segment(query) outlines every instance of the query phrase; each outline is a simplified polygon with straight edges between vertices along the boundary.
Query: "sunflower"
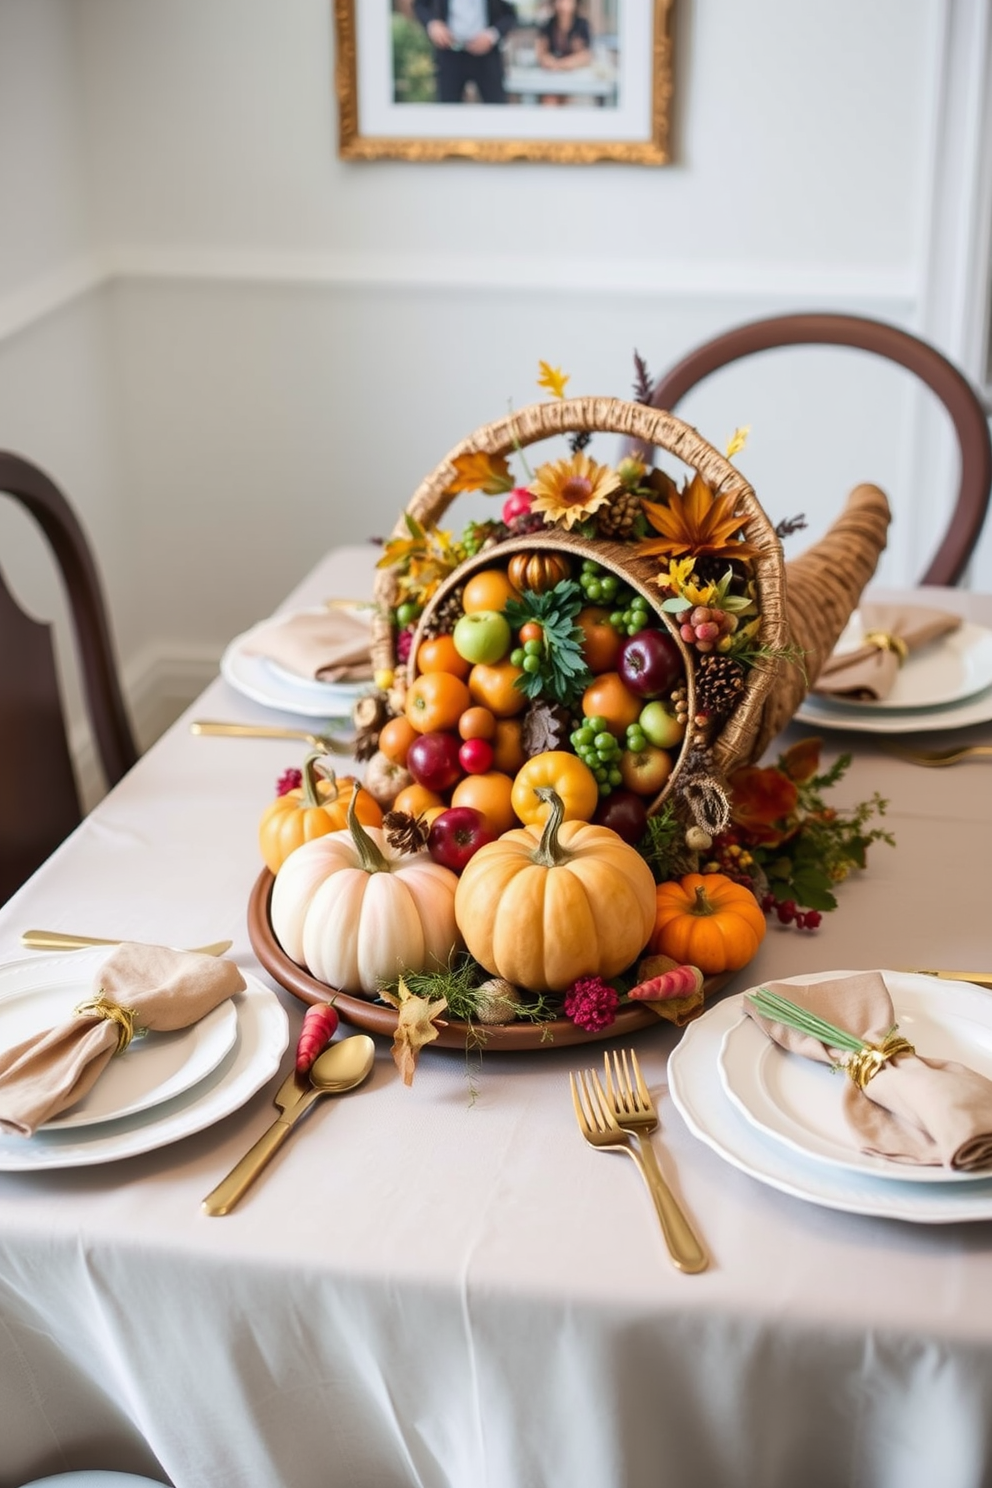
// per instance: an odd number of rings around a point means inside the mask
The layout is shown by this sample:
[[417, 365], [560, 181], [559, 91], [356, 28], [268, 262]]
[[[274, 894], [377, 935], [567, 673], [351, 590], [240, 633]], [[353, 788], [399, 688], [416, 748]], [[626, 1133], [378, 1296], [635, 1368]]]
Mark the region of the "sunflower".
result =
[[666, 505], [644, 500], [641, 505], [648, 522], [662, 536], [639, 542], [637, 551], [644, 556], [657, 555], [668, 558], [690, 554], [695, 557], [707, 556], [744, 559], [757, 556], [758, 548], [737, 536], [745, 519], [735, 511], [736, 499], [733, 495], [718, 495], [697, 473], [681, 492], [673, 492]]
[[579, 450], [568, 459], [545, 463], [539, 468], [530, 488], [534, 497], [531, 510], [542, 513], [546, 524], [557, 523], [570, 530], [576, 522], [589, 517], [605, 504], [618, 486], [619, 481], [615, 471], [594, 461]]

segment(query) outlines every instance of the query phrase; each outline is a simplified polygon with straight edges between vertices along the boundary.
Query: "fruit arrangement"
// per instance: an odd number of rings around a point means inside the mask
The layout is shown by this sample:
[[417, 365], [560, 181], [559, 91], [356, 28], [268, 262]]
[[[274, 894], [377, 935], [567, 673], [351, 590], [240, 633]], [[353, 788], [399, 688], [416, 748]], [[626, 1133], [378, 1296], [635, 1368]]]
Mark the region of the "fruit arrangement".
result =
[[[420, 1046], [438, 1037], [443, 1017], [473, 1026], [567, 1020], [592, 1034], [608, 1029], [626, 1004], [681, 1022], [701, 1008], [705, 979], [740, 969], [755, 953], [767, 926], [760, 896], [780, 904], [793, 883], [758, 875], [744, 825], [734, 815], [733, 780], [788, 718], [805, 690], [801, 623], [786, 623], [781, 542], [744, 480], [726, 459], [671, 416], [608, 400], [565, 400], [563, 375], [542, 365], [542, 382], [556, 400], [512, 415], [463, 444], [425, 481], [382, 551], [373, 633], [375, 689], [356, 705], [357, 755], [364, 765], [363, 791], [352, 785], [345, 826], [335, 831], [302, 815], [341, 803], [342, 784], [316, 782], [309, 761], [285, 830], [300, 843], [277, 869], [271, 904], [271, 925], [285, 953], [319, 981], [346, 994], [387, 1001], [396, 1011], [396, 1056], [407, 1079]], [[644, 444], [611, 467], [587, 453], [594, 429], [652, 439], [691, 468], [682, 482], [653, 467]], [[885, 536], [879, 505], [868, 500], [854, 522], [863, 549], [846, 561], [844, 584], [865, 580]], [[475, 490], [501, 499], [499, 517], [469, 523], [458, 537], [440, 526], [441, 513], [460, 492]], [[527, 467], [523, 447], [554, 432], [569, 434], [570, 456]], [[812, 929], [820, 915], [784, 899], [794, 912], [778, 919]], [[272, 807], [263, 832], [271, 867], [279, 853]], [[874, 520], [881, 530], [876, 546], [863, 535]]]

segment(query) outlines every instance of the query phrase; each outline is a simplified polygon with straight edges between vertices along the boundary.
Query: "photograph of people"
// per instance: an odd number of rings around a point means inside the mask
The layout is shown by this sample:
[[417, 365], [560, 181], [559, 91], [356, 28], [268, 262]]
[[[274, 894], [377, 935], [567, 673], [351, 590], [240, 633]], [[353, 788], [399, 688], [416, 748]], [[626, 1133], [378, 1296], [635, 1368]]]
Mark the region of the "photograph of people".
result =
[[414, 9], [417, 18], [426, 30], [433, 47], [437, 103], [462, 103], [468, 86], [472, 84], [479, 101], [488, 104], [506, 104], [502, 43], [516, 24], [516, 8], [505, 0], [415, 0]]

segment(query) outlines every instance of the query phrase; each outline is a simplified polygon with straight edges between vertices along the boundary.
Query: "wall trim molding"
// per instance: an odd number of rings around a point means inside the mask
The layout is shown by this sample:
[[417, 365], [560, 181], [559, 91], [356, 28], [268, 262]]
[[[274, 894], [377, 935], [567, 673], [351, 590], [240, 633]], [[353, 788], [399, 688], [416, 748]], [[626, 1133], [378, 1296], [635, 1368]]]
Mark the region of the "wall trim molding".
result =
[[103, 287], [112, 277], [112, 268], [103, 255], [95, 253], [70, 260], [46, 273], [28, 281], [17, 289], [0, 296], [0, 343], [15, 336], [51, 315]]
[[540, 256], [449, 256], [439, 260], [394, 254], [319, 254], [191, 248], [159, 248], [122, 245], [68, 262], [0, 298], [0, 344], [104, 286], [122, 283], [273, 285], [318, 289], [358, 288], [426, 292], [456, 289], [609, 297], [756, 302], [764, 311], [768, 306], [881, 310], [901, 322], [916, 315], [924, 284], [913, 264], [894, 267], [727, 263], [586, 257], [558, 265]]

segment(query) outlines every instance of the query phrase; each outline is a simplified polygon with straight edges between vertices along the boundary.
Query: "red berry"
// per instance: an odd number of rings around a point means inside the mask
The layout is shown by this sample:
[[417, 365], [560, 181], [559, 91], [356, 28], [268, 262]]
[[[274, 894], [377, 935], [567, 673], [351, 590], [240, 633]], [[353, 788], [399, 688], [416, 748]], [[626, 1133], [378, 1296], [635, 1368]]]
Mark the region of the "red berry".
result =
[[287, 768], [279, 777], [276, 784], [276, 795], [280, 797], [301, 786], [302, 782], [302, 771], [296, 768]]
[[822, 913], [814, 909], [806, 911], [805, 920], [805, 928], [812, 930], [818, 928], [822, 921]]
[[792, 923], [796, 916], [796, 905], [792, 900], [780, 902], [777, 907], [777, 918], [783, 924], [788, 924]]
[[485, 774], [492, 768], [494, 757], [494, 750], [492, 744], [485, 739], [476, 737], [466, 740], [460, 747], [458, 757], [462, 767], [468, 774]]

